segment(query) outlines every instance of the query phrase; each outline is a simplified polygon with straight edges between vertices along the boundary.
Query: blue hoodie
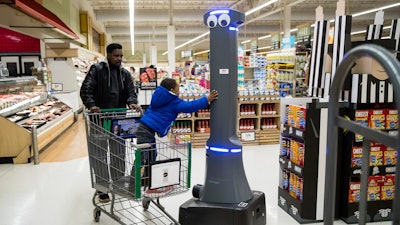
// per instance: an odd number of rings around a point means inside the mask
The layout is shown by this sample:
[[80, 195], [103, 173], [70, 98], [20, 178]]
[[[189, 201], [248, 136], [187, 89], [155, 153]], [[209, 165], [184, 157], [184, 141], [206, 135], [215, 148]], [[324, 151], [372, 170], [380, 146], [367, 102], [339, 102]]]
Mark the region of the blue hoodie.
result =
[[180, 112], [186, 113], [190, 113], [195, 112], [208, 106], [208, 100], [206, 96], [196, 100], [190, 101], [185, 101], [181, 99], [176, 95], [165, 88], [161, 86], [158, 86], [152, 96], [151, 102], [141, 119], [141, 122], [156, 132], [157, 132], [160, 137], [164, 137], [168, 132], [170, 128]]

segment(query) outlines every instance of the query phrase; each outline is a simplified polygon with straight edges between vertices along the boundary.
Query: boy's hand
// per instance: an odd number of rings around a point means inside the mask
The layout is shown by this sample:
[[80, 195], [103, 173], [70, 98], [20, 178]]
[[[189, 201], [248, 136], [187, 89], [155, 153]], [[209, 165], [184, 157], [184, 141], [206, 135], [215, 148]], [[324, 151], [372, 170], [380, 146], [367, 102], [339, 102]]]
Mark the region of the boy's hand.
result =
[[136, 111], [137, 112], [142, 113], [142, 109], [140, 105], [135, 104], [131, 104], [130, 103], [129, 108]]
[[207, 96], [209, 104], [210, 103], [214, 101], [214, 100], [218, 99], [218, 92], [216, 90], [212, 90], [208, 96]]

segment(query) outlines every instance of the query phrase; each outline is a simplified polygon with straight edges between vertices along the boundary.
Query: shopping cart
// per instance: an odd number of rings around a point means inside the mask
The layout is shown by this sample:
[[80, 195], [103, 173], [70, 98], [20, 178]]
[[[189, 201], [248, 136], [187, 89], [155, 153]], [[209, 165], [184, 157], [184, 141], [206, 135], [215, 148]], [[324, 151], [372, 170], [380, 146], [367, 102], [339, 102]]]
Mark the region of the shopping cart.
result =
[[[94, 220], [98, 223], [102, 211], [120, 224], [179, 224], [165, 209], [160, 203], [160, 198], [176, 195], [188, 191], [190, 187], [191, 157], [191, 143], [178, 145], [158, 140], [154, 143], [136, 144], [135, 132], [139, 123], [140, 115], [125, 109], [103, 110], [99, 113], [84, 112], [92, 188], [96, 189], [92, 200], [95, 207], [93, 212]], [[103, 203], [97, 199], [98, 192], [109, 193], [111, 197], [109, 202]], [[156, 160], [150, 160], [153, 156]]]

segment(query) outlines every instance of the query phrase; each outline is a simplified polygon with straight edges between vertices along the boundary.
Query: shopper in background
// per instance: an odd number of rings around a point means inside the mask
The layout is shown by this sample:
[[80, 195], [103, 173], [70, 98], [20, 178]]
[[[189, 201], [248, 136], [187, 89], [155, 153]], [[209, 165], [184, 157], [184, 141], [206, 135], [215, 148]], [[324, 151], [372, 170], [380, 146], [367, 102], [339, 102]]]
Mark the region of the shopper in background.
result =
[[[141, 108], [138, 104], [137, 97], [130, 72], [121, 66], [123, 54], [121, 44], [114, 43], [107, 46], [106, 50], [107, 56], [105, 60], [99, 63], [93, 64], [90, 68], [82, 84], [80, 91], [80, 95], [84, 105], [93, 113], [100, 112], [100, 109], [123, 108], [129, 108], [141, 112]], [[109, 145], [111, 153], [110, 163], [110, 171], [111, 179], [116, 180], [124, 175], [125, 167], [125, 147], [117, 142], [111, 142], [115, 144]], [[104, 158], [104, 161], [93, 162], [96, 166], [94, 169], [98, 179], [107, 182], [109, 177], [106, 151], [103, 151], [95, 146], [88, 146], [88, 150], [92, 151], [93, 155], [100, 159]], [[109, 198], [108, 194], [99, 192], [99, 202], [108, 202]], [[107, 141], [105, 140], [100, 146], [107, 146]]]
[[137, 72], [136, 71], [135, 67], [133, 66], [131, 66], [130, 69], [130, 71], [134, 85], [136, 94], [137, 93], [139, 93], [140, 80]]
[[[146, 110], [140, 121], [140, 123], [136, 132], [137, 144], [149, 143], [153, 144], [150, 150], [143, 150], [141, 162], [146, 169], [142, 170], [142, 176], [147, 177], [149, 172], [148, 169], [150, 163], [156, 160], [157, 154], [155, 147], [156, 140], [155, 135], [162, 137], [166, 136], [170, 128], [180, 112], [187, 113], [191, 113], [207, 107], [212, 102], [218, 98], [218, 92], [214, 89], [209, 95], [193, 101], [185, 101], [179, 98], [179, 86], [175, 79], [165, 78], [156, 89], [152, 96], [150, 104]], [[162, 193], [166, 189], [158, 189], [154, 190], [147, 190], [143, 195], [151, 197], [152, 194]], [[148, 181], [142, 185], [147, 186], [148, 185]]]

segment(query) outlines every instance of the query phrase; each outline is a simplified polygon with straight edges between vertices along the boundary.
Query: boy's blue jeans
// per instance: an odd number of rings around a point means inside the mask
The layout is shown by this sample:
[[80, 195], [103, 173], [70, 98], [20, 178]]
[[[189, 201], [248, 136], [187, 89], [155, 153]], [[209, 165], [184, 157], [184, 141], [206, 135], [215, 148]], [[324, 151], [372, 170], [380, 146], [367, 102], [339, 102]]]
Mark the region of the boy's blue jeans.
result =
[[[156, 145], [155, 132], [144, 124], [140, 123], [136, 132], [136, 134], [137, 144], [141, 144], [148, 143], [152, 146], [148, 149], [140, 149], [142, 150], [141, 155], [141, 164], [144, 169], [142, 176], [141, 186], [149, 186], [150, 181], [149, 180], [149, 176], [150, 164], [155, 161], [156, 161], [157, 155]], [[134, 176], [134, 170], [135, 172], [134, 164], [130, 175]]]

